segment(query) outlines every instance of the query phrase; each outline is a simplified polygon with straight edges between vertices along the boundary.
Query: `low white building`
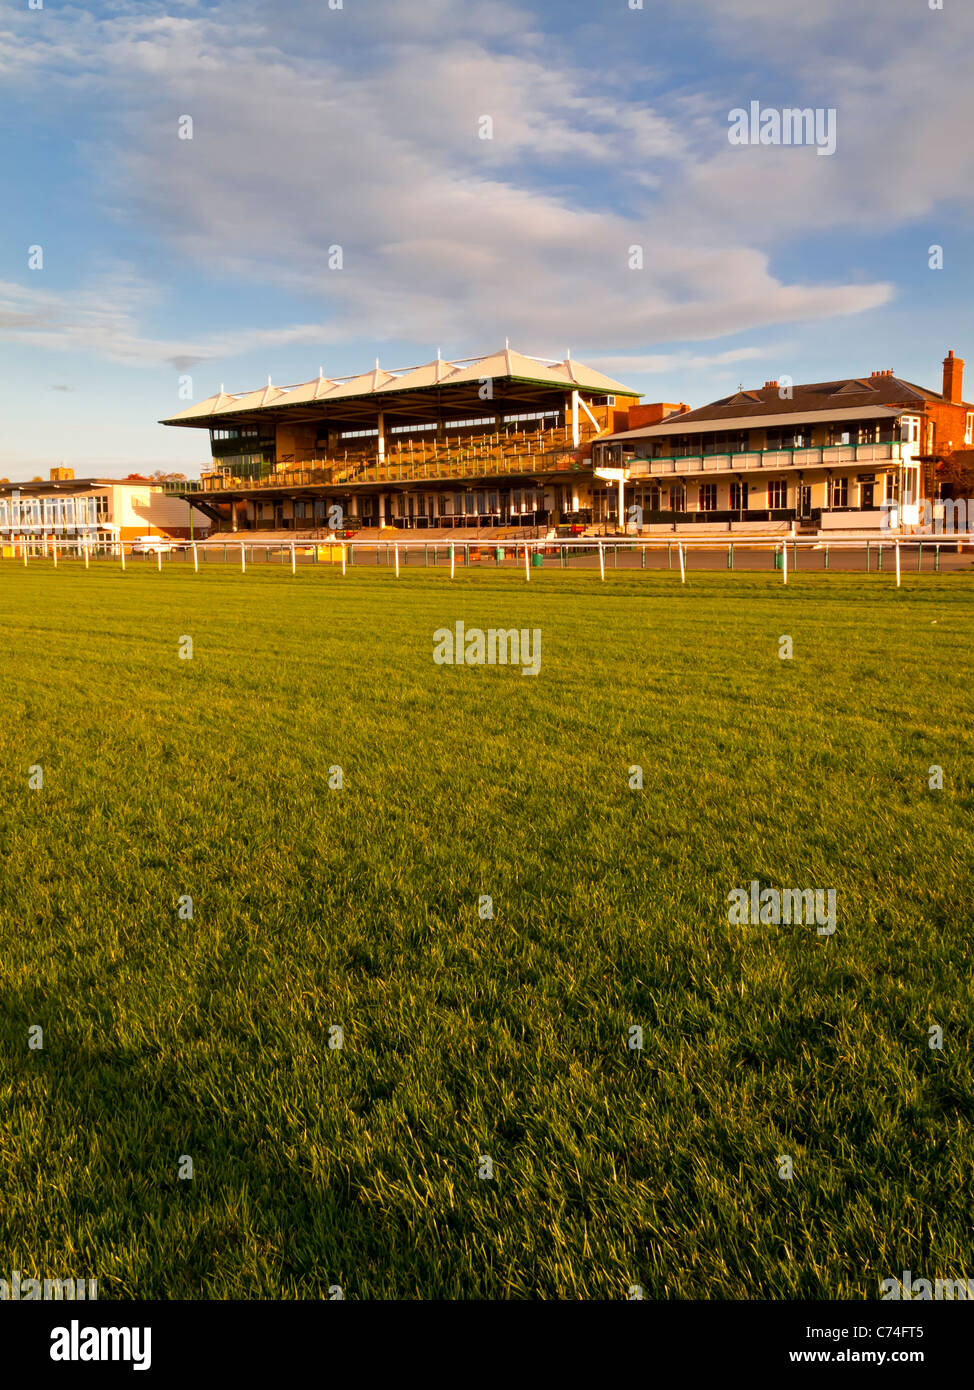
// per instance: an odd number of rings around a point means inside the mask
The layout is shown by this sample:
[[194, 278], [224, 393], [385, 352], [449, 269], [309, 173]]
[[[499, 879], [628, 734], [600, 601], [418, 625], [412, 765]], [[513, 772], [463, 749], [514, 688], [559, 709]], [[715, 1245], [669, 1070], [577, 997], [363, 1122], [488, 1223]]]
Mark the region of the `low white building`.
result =
[[132, 541], [136, 536], [157, 535], [190, 539], [205, 536], [210, 530], [210, 521], [171, 489], [186, 489], [185, 481], [168, 483], [139, 478], [117, 479], [79, 479], [58, 477], [42, 482], [0, 483], [0, 537], [4, 540], [89, 537], [95, 539]]

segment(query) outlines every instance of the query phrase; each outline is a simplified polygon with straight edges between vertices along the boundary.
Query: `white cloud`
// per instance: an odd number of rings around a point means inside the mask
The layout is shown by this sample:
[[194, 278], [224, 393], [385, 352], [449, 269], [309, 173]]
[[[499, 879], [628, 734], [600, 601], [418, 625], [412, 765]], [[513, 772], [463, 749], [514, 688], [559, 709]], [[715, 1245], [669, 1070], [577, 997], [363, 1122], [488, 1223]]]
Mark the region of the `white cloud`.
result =
[[[860, 313], [889, 302], [893, 287], [881, 280], [864, 283], [837, 259], [832, 283], [791, 283], [774, 272], [768, 249], [782, 233], [828, 233], [845, 222], [885, 229], [936, 205], [974, 171], [967, 133], [935, 145], [934, 61], [942, 56], [901, 53], [893, 41], [870, 46], [868, 66], [846, 57], [828, 62], [818, 36], [840, 12], [838, 1], [793, 11], [751, 0], [749, 14], [808, 31], [801, 64], [804, 78], [826, 72], [840, 94], [838, 154], [828, 160], [809, 150], [735, 150], [721, 141], [722, 98], [683, 90], [664, 108], [616, 100], [600, 74], [539, 43], [530, 15], [513, 5], [426, 1], [329, 11], [315, 1], [280, 9], [268, 4], [186, 9], [179, 17], [139, 9], [103, 22], [75, 11], [49, 15], [18, 80], [59, 69], [126, 113], [121, 136], [96, 150], [104, 197], [137, 231], [146, 228], [216, 282], [278, 286], [308, 303], [307, 323], [178, 342], [141, 328], [162, 303], [120, 294], [106, 310], [91, 287], [35, 304], [42, 312], [26, 323], [16, 287], [7, 286], [0, 332], [45, 346], [84, 346], [116, 361], [190, 362], [288, 342], [325, 342], [347, 336], [441, 342], [451, 350], [488, 348], [508, 335], [527, 349], [560, 355], [568, 344], [591, 351], [640, 350], [653, 341], [704, 340], [772, 325]], [[194, 114], [195, 139], [176, 139], [176, 117]], [[715, 2], [692, 0], [710, 24], [724, 30]], [[494, 117], [495, 140], [477, 140], [477, 117]], [[628, 247], [642, 245], [645, 270], [627, 270]], [[331, 244], [344, 247], [344, 270], [326, 268]], [[614, 211], [619, 182], [627, 185], [626, 213]], [[950, 120], [960, 120], [963, 98], [950, 95]], [[728, 108], [760, 93], [729, 94]]]
[[323, 325], [303, 325], [277, 329], [242, 329], [230, 334], [216, 334], [188, 341], [147, 337], [138, 330], [139, 319], [158, 298], [157, 291], [128, 267], [102, 276], [75, 291], [49, 290], [40, 283], [41, 272], [26, 286], [0, 280], [0, 337], [7, 341], [56, 350], [93, 354], [120, 364], [151, 366], [166, 364], [181, 372], [198, 363], [237, 354], [256, 344], [278, 346], [293, 342], [321, 343], [334, 330]]
[[738, 348], [715, 354], [701, 354], [686, 352], [659, 354], [623, 355], [593, 357], [590, 364], [606, 372], [656, 374], [681, 370], [702, 370], [772, 357], [778, 349], [750, 346]]

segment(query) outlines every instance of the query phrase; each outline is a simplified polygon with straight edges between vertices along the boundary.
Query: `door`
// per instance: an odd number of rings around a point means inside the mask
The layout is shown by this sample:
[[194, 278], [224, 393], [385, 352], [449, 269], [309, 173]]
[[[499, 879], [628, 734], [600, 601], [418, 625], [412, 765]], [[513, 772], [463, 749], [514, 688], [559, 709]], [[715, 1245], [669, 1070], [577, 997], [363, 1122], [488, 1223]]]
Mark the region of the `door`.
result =
[[805, 519], [811, 514], [811, 502], [812, 490], [810, 485], [802, 485], [800, 488], [799, 519]]
[[870, 510], [874, 509], [874, 496], [875, 484], [871, 483], [866, 483], [861, 485], [861, 508], [864, 510]]

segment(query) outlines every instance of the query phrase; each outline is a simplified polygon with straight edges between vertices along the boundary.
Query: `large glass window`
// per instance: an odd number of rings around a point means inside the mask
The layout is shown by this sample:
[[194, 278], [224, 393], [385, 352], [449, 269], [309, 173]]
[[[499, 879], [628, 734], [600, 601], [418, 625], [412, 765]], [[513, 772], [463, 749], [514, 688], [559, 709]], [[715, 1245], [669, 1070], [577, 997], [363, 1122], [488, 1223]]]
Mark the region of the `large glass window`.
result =
[[702, 484], [699, 490], [699, 511], [715, 511], [717, 507], [717, 487], [716, 483]]
[[770, 509], [785, 509], [787, 505], [787, 479], [771, 479], [768, 484], [768, 505]]
[[834, 478], [830, 481], [830, 507], [835, 508], [843, 508], [848, 506], [848, 477]]

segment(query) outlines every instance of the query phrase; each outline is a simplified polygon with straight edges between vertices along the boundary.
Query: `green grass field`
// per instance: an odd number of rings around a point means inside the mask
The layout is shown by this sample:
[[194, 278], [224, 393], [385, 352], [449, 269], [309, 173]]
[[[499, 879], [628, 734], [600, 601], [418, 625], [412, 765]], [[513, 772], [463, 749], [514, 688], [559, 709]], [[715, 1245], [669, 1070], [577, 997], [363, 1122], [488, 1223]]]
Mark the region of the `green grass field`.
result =
[[[861, 575], [695, 574], [683, 589], [676, 574], [473, 573], [305, 570], [118, 567], [0, 564], [4, 651], [0, 728], [2, 983], [0, 1275], [97, 1277], [100, 1297], [326, 1297], [334, 1284], [349, 1298], [618, 1298], [639, 1284], [648, 1298], [876, 1298], [885, 1276], [974, 1277], [971, 1225], [974, 732], [971, 723], [973, 577]], [[432, 632], [460, 618], [469, 626], [541, 628], [542, 672], [434, 665]], [[728, 892], [755, 879], [764, 886], [835, 887], [838, 927], [729, 925]], [[943, 766], [943, 790], [928, 789], [930, 765]], [[779, 636], [793, 637], [794, 659], [779, 660]], [[642, 1051], [626, 1046], [630, 1026], [643, 1028]], [[943, 1027], [943, 1049], [928, 1047], [930, 1025]], [[329, 790], [330, 766], [343, 768], [343, 789]]]

